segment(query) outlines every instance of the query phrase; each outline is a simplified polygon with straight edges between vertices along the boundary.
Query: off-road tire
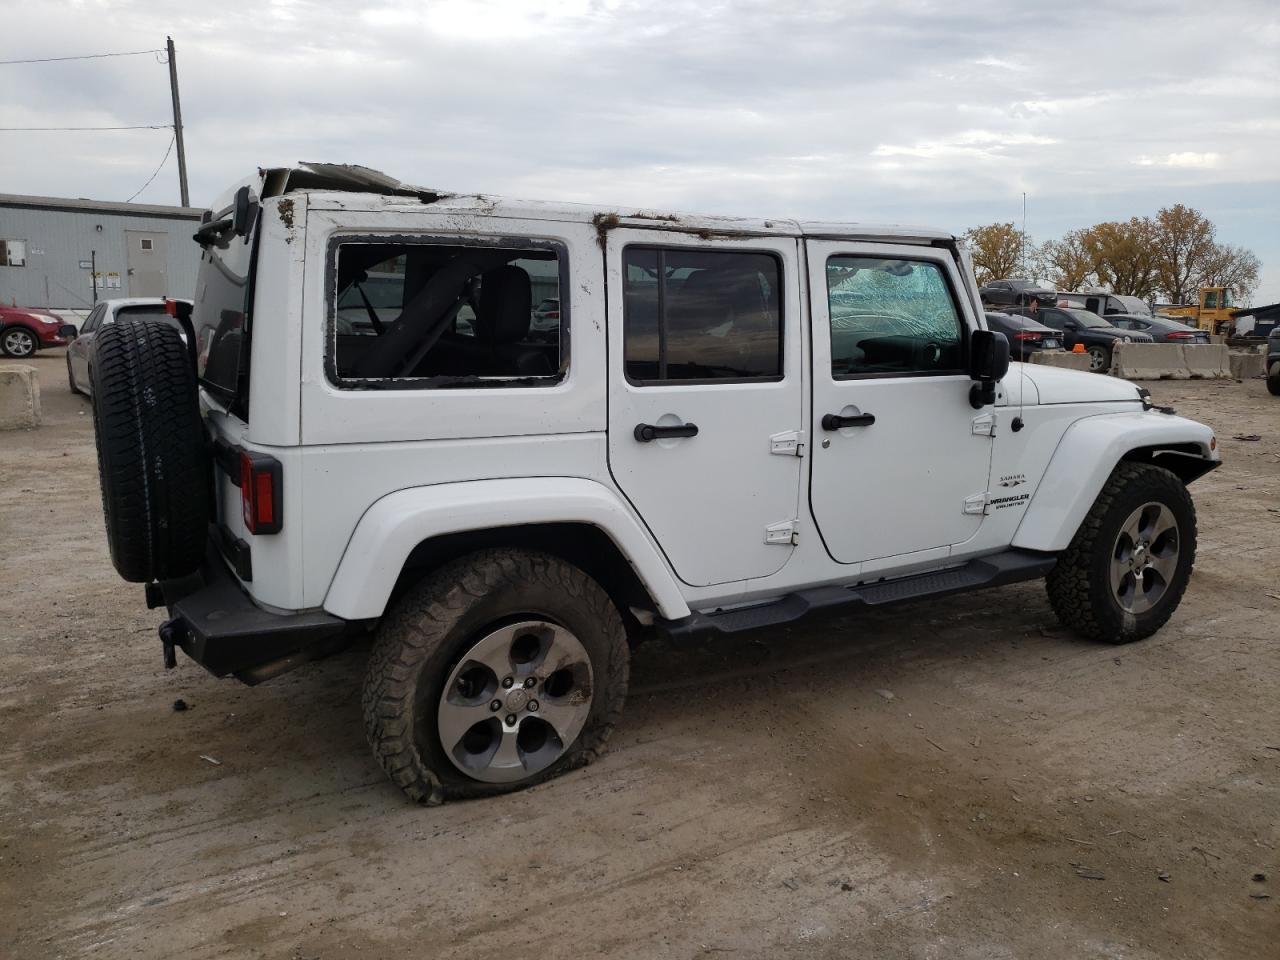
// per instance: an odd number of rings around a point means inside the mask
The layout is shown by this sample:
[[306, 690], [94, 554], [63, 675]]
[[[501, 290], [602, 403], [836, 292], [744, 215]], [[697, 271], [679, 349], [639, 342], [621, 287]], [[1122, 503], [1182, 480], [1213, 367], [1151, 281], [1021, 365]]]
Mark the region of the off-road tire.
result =
[[105, 524], [112, 562], [126, 581], [147, 582], [184, 576], [197, 570], [204, 556], [208, 525], [210, 471], [198, 403], [196, 381], [187, 350], [176, 330], [164, 322], [124, 319], [103, 328], [95, 337], [95, 362], [91, 370], [95, 435]]
[[[1182, 480], [1167, 469], [1148, 464], [1121, 462], [1113, 471], [1065, 552], [1045, 579], [1049, 601], [1060, 622], [1089, 639], [1120, 644], [1147, 638], [1162, 627], [1178, 606], [1191, 576], [1196, 551], [1196, 518], [1194, 504]], [[1110, 591], [1110, 557], [1122, 524], [1136, 508], [1147, 502], [1160, 502], [1171, 510], [1179, 525], [1180, 553], [1176, 572], [1164, 595], [1151, 609], [1136, 615], [1123, 610]]]
[[[584, 571], [561, 559], [539, 552], [502, 548], [479, 551], [448, 563], [402, 597], [380, 625], [363, 687], [362, 706], [368, 740], [384, 772], [412, 799], [426, 804], [512, 792], [584, 765], [600, 756], [624, 706], [629, 679], [629, 650], [622, 619], [604, 589]], [[513, 783], [489, 783], [470, 778], [456, 767], [442, 748], [436, 726], [437, 708], [447, 676], [476, 639], [495, 624], [529, 615], [561, 624], [575, 635], [590, 656], [594, 679], [593, 700], [585, 726], [574, 743], [552, 764], [532, 777]]]

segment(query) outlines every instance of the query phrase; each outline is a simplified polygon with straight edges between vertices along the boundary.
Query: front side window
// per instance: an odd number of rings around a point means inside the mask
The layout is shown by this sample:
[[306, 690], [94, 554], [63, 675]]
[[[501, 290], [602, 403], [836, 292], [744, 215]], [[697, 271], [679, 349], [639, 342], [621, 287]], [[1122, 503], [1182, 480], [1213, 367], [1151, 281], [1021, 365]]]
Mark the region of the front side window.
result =
[[568, 264], [558, 245], [538, 243], [528, 248], [428, 242], [390, 244], [372, 239], [339, 241], [331, 258], [331, 324], [328, 335], [327, 370], [331, 382], [346, 389], [480, 387], [509, 385], [544, 386], [561, 382], [568, 369], [567, 323], [561, 318], [560, 293]]
[[1217, 309], [1217, 295], [1216, 291], [1207, 291], [1204, 295], [1204, 307], [1208, 309]]
[[778, 259], [769, 253], [628, 246], [623, 253], [624, 289], [624, 360], [627, 379], [642, 386], [677, 381], [766, 381], [782, 379], [782, 338], [781, 268]]
[[833, 255], [826, 264], [830, 326], [832, 376], [838, 379], [853, 376], [953, 373], [963, 370], [963, 328], [952, 292], [940, 266], [930, 262]]

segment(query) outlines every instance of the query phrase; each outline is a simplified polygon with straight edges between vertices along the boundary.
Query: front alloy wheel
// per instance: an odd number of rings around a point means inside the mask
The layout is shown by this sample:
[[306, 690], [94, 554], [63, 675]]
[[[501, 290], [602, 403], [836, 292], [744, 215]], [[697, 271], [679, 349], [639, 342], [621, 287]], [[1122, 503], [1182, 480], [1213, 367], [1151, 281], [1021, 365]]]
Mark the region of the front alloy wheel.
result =
[[1108, 353], [1106, 349], [1100, 346], [1092, 346], [1087, 349], [1090, 359], [1089, 369], [1093, 372], [1105, 372], [1110, 366]]
[[1176, 575], [1180, 553], [1178, 524], [1171, 510], [1161, 503], [1149, 502], [1133, 511], [1123, 525], [1116, 539], [1111, 561], [1111, 585], [1120, 607], [1131, 614], [1145, 613], [1158, 603], [1168, 590]]
[[4, 353], [10, 357], [19, 358], [29, 357], [35, 353], [37, 348], [37, 342], [35, 336], [29, 331], [23, 328], [17, 327], [5, 331], [0, 341]]

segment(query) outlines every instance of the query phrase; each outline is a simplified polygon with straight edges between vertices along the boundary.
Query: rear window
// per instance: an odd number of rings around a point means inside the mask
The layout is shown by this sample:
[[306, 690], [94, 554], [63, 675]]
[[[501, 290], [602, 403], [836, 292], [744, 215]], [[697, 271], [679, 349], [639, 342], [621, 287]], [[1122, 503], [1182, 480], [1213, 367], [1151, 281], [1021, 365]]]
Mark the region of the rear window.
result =
[[257, 245], [252, 241], [256, 231], [251, 231], [244, 237], [231, 236], [204, 249], [197, 281], [192, 317], [197, 347], [197, 368], [202, 385], [228, 403], [239, 395], [243, 408], [245, 396], [240, 384], [248, 375], [247, 347], [253, 255]]
[[507, 386], [546, 386], [561, 382], [568, 370], [567, 314], [559, 308], [560, 292], [567, 282], [567, 258], [561, 244], [538, 241], [509, 246], [429, 240], [388, 244], [377, 238], [336, 240], [331, 248], [326, 364], [329, 381], [344, 389], [416, 389]]
[[115, 313], [116, 320], [125, 318], [138, 319], [170, 319], [163, 304], [147, 305], [126, 306], [118, 308]]

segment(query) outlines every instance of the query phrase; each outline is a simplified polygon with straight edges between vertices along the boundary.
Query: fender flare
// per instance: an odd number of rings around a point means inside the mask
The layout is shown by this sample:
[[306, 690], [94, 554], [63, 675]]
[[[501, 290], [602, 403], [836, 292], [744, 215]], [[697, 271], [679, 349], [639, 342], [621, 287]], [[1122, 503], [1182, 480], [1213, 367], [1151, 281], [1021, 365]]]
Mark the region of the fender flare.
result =
[[1066, 549], [1116, 465], [1133, 452], [1175, 448], [1184, 455], [1189, 451], [1215, 467], [1220, 461], [1211, 427], [1181, 417], [1145, 412], [1096, 415], [1076, 421], [1065, 431], [1036, 489], [1012, 541], [1012, 547], [1042, 551], [1059, 552]]
[[362, 516], [344, 552], [322, 606], [327, 612], [347, 620], [380, 618], [411, 550], [426, 539], [449, 534], [534, 524], [585, 523], [598, 528], [611, 539], [631, 565], [664, 619], [680, 619], [691, 612], [660, 552], [640, 523], [611, 490], [596, 481], [580, 478], [547, 478], [543, 477], [470, 481], [410, 488], [390, 493], [377, 500]]

